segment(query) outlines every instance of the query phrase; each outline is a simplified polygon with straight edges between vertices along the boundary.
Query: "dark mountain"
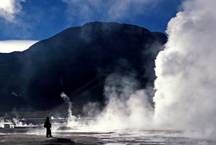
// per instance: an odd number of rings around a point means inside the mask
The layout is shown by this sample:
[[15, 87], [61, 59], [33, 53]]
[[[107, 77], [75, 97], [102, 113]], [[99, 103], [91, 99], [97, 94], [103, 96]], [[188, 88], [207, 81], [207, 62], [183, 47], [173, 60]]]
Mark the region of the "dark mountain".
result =
[[163, 44], [166, 42], [167, 38], [163, 33], [153, 32], [141, 27], [126, 24], [94, 22], [92, 23], [88, 23], [80, 27], [72, 27], [65, 30], [48, 39], [40, 41], [32, 46], [27, 50], [23, 52], [16, 52], [8, 54], [0, 54], [0, 110], [2, 111], [13, 110], [11, 108], [40, 110], [49, 109], [61, 104], [63, 101], [60, 97], [60, 93], [63, 91], [69, 95], [75, 105], [80, 106], [90, 101], [104, 102], [103, 90], [105, 78], [111, 73], [118, 71], [122, 72], [122, 73], [130, 71], [136, 72], [136, 78], [141, 82], [141, 87], [145, 87], [148, 85], [153, 86], [153, 82], [155, 78], [154, 71], [154, 61]]

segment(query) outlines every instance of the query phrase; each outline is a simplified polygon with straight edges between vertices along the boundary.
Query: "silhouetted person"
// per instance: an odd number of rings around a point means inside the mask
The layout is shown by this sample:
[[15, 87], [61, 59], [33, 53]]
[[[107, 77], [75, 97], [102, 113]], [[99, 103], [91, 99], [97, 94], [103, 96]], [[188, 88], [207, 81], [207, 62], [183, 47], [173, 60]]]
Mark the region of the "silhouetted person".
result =
[[46, 129], [46, 136], [47, 138], [52, 137], [51, 130], [51, 123], [49, 117], [47, 117], [45, 123], [44, 122], [44, 126]]

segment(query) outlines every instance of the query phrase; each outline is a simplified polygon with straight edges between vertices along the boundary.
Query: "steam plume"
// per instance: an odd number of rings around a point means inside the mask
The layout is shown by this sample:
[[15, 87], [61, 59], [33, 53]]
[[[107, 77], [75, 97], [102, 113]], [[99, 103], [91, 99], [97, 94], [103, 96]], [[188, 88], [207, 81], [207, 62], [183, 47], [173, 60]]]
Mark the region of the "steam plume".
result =
[[97, 115], [95, 120], [93, 121], [95, 122], [90, 122], [91, 124], [90, 130], [105, 131], [121, 130], [128, 129], [140, 129], [142, 128], [149, 129], [151, 124], [152, 120], [153, 109], [151, 105], [148, 101], [148, 93], [144, 90], [139, 90], [138, 87], [139, 84], [132, 73], [126, 74], [117, 73], [113, 73], [108, 76], [106, 80], [104, 91], [107, 98], [107, 104], [104, 110], [104, 111]]
[[203, 131], [207, 131], [211, 133], [215, 132], [216, 112], [216, 108], [215, 104], [216, 100], [216, 67], [215, 63], [216, 59], [216, 40], [215, 42], [216, 34], [215, 28], [216, 24], [216, 14], [215, 7], [216, 1], [212, 0], [191, 0], [185, 2], [183, 6], [183, 11], [179, 12], [176, 17], [169, 22], [167, 33], [168, 31], [169, 39], [165, 49], [166, 50], [160, 52], [156, 60], [156, 74], [157, 78], [155, 82], [156, 93], [154, 98], [155, 104], [155, 120], [157, 124], [163, 125], [175, 128], [186, 129], [198, 129]]

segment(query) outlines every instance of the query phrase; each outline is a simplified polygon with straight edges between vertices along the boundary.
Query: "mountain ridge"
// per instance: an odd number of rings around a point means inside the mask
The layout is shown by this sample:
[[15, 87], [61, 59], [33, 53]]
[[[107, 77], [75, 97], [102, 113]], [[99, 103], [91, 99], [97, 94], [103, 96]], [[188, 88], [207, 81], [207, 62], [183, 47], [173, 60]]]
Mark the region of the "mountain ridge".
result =
[[[23, 52], [15, 52], [8, 54], [0, 54], [0, 69], [2, 70], [0, 73], [0, 96], [2, 96], [0, 102], [5, 102], [0, 105], [0, 110], [12, 110], [12, 108], [27, 108], [35, 110], [44, 110], [53, 108], [63, 103], [63, 101], [60, 97], [60, 93], [64, 91], [69, 95], [74, 103], [74, 105], [79, 107], [89, 102], [99, 102], [103, 104], [105, 98], [103, 92], [104, 82], [107, 76], [115, 70], [115, 68], [121, 68], [126, 70], [130, 69], [137, 73], [137, 79], [140, 80], [141, 87], [146, 87], [146, 85], [153, 86], [153, 82], [155, 78], [154, 71], [154, 60], [161, 49], [161, 46], [166, 43], [167, 39], [165, 34], [158, 32], [151, 32], [145, 28], [138, 26], [128, 24], [97, 22], [92, 22], [79, 27], [74, 27], [68, 28], [47, 39], [39, 41]], [[87, 84], [86, 91], [79, 92], [79, 88], [81, 88]], [[76, 97], [72, 95], [78, 93]], [[123, 66], [125, 62], [127, 66]], [[127, 68], [129, 66], [132, 68]]]

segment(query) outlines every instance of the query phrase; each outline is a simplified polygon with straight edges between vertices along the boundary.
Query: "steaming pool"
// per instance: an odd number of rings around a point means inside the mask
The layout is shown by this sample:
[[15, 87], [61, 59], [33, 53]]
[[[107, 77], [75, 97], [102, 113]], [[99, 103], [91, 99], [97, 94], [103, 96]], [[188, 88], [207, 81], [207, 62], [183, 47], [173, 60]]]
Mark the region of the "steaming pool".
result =
[[[216, 145], [216, 141], [211, 140], [203, 139], [196, 137], [195, 132], [192, 137], [191, 133], [181, 131], [161, 130], [141, 130], [137, 131], [133, 130], [120, 130], [112, 132], [83, 132], [76, 130], [58, 130], [53, 133], [55, 138], [62, 138], [69, 139], [76, 142], [80, 145], [84, 144], [105, 145]], [[46, 144], [41, 142], [48, 140], [40, 133], [44, 133], [44, 130], [38, 134], [38, 128], [31, 129], [31, 133], [26, 127], [22, 129], [14, 129], [0, 130], [0, 145], [13, 144], [26, 145], [37, 144], [41, 144], [45, 145]], [[17, 142], [13, 141], [17, 138], [19, 141]], [[30, 144], [29, 140], [33, 141], [31, 142]], [[35, 141], [41, 141], [36, 143]], [[68, 142], [64, 144], [69, 144]]]

